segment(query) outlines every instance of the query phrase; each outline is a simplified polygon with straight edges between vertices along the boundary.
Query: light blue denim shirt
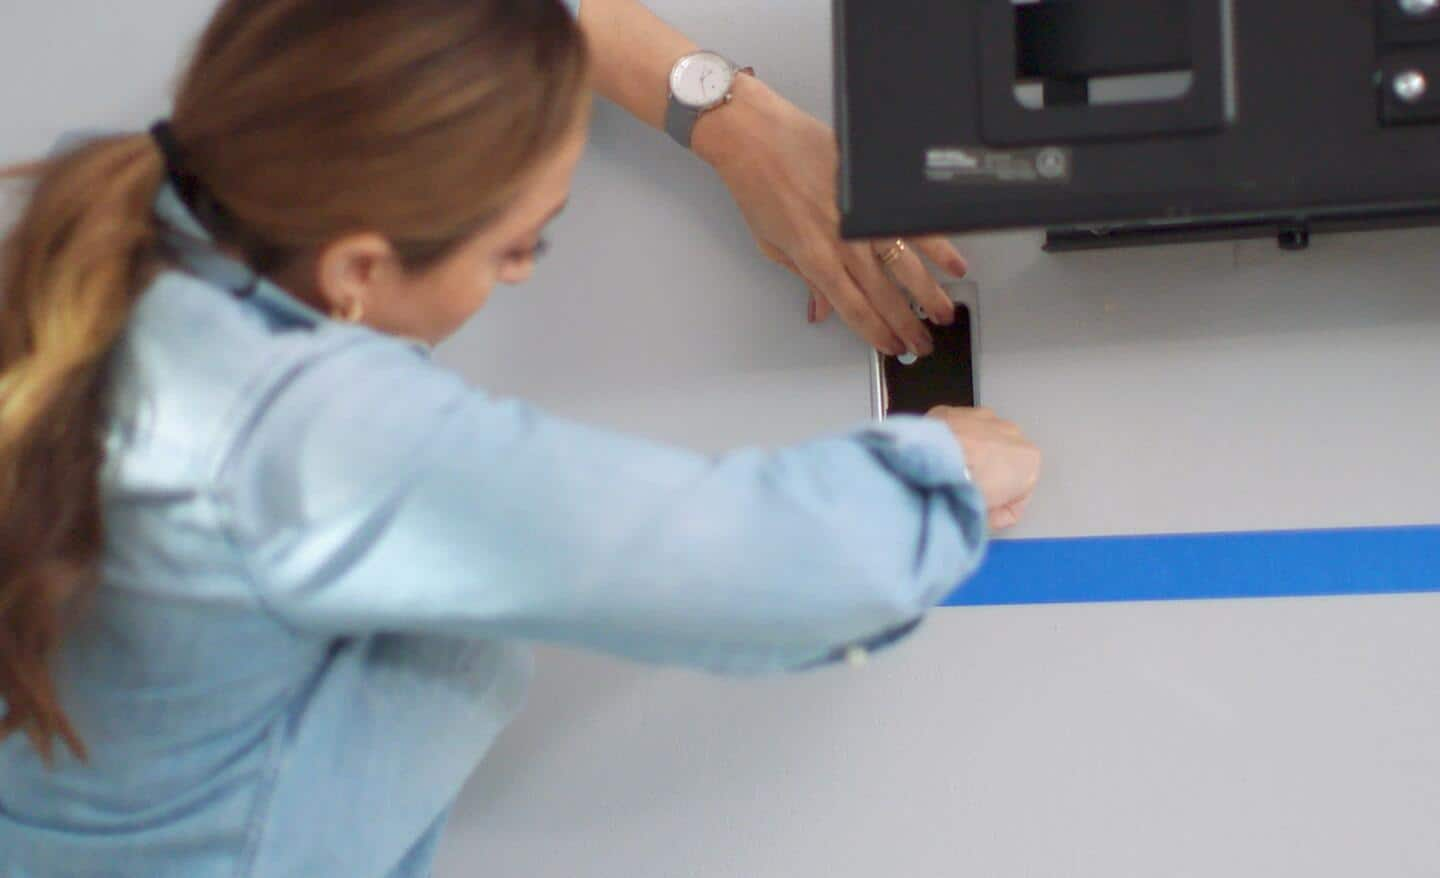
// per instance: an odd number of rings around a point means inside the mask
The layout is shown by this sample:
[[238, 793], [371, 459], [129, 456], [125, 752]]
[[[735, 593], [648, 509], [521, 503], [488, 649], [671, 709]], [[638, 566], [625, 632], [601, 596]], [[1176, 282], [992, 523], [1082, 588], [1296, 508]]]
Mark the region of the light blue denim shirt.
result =
[[529, 671], [523, 641], [545, 641], [646, 661], [743, 675], [804, 668], [897, 639], [977, 565], [986, 540], [983, 501], [968, 480], [961, 451], [941, 423], [903, 419], [775, 452], [752, 450], [711, 458], [567, 422], [474, 389], [430, 360], [424, 346], [329, 320], [210, 250], [173, 190], [164, 189], [157, 203], [185, 269], [162, 272], [141, 298], [113, 361], [112, 412], [102, 484], [107, 537], [100, 585], [65, 642], [56, 669], [63, 700], [92, 753], [86, 765], [65, 754], [47, 771], [21, 736], [0, 743], [0, 874], [6, 878], [292, 876], [424, 876], [444, 818], [464, 779], [519, 706]]

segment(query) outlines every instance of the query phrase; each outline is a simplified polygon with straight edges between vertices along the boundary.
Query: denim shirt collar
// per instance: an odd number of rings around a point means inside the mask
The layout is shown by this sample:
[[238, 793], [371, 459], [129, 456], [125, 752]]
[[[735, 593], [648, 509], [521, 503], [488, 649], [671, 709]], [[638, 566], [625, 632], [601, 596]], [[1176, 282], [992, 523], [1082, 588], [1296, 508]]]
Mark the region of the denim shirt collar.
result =
[[[243, 263], [224, 254], [218, 249], [212, 236], [196, 219], [171, 182], [166, 182], [160, 188], [153, 207], [156, 218], [160, 221], [162, 238], [175, 254], [182, 267], [197, 277], [306, 327], [315, 328], [334, 321], [330, 317], [304, 303]], [[433, 347], [428, 343], [412, 338], [398, 339], [426, 357], [432, 356]]]
[[161, 223], [163, 240], [171, 247], [182, 267], [199, 278], [222, 288], [241, 298], [254, 301], [304, 325], [316, 327], [331, 319], [297, 299], [241, 262], [224, 254], [217, 249], [213, 238], [196, 219], [185, 204], [172, 184], [167, 182], [161, 187], [154, 205], [155, 215]]

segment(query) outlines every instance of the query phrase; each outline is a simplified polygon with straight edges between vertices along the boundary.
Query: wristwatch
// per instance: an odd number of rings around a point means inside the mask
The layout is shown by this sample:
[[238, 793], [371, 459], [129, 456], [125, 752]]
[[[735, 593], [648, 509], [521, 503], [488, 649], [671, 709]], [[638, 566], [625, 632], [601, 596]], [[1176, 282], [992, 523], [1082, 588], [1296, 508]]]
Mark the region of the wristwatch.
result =
[[712, 51], [698, 51], [684, 56], [675, 63], [669, 77], [669, 95], [665, 121], [666, 133], [684, 148], [690, 148], [694, 127], [703, 113], [728, 103], [733, 97], [733, 86], [736, 76], [742, 73], [754, 75], [753, 67], [739, 67], [726, 58]]

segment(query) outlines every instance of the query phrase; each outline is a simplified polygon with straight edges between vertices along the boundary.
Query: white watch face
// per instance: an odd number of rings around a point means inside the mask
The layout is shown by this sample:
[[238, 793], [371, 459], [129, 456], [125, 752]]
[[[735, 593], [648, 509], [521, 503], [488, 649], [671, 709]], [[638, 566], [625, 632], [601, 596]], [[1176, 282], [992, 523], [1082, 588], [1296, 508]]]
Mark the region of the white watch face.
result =
[[720, 103], [730, 91], [735, 73], [732, 66], [725, 58], [710, 52], [698, 52], [681, 59], [672, 70], [670, 78], [670, 90], [677, 100], [686, 106], [698, 109], [707, 109]]

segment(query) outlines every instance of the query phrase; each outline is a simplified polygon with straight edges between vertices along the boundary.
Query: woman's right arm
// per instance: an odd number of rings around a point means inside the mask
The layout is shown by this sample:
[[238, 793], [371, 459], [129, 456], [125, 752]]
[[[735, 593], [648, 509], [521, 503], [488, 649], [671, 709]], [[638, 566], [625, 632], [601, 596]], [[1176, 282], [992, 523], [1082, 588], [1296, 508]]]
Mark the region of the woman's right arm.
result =
[[270, 611], [295, 628], [326, 633], [402, 631], [535, 640], [594, 649], [634, 659], [741, 673], [800, 667], [842, 654], [848, 646], [882, 644], [913, 623], [978, 565], [986, 542], [986, 503], [968, 477], [963, 454], [944, 422], [930, 419], [904, 420], [775, 452], [741, 451], [715, 459], [578, 425], [481, 394], [401, 345], [369, 340], [297, 369], [276, 387], [230, 455], [221, 497], [237, 549], [248, 565], [256, 592]]

